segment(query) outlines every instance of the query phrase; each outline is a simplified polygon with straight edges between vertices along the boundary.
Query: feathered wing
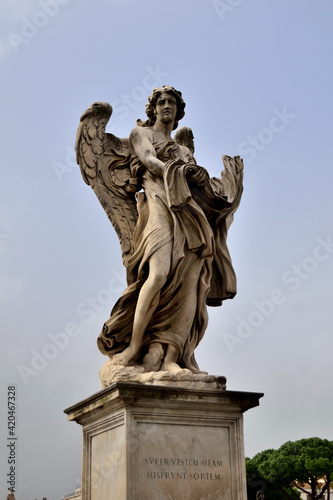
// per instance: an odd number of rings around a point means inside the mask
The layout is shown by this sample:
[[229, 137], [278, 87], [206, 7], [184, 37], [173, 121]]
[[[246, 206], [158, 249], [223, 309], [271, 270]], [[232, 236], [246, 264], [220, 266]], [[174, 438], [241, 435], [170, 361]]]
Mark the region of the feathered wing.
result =
[[103, 207], [118, 236], [121, 247], [123, 262], [126, 267], [129, 259], [133, 253], [133, 234], [138, 216], [136, 205], [135, 193], [137, 189], [137, 181], [131, 178], [130, 165], [130, 153], [128, 139], [120, 139], [112, 134], [106, 133], [105, 129], [112, 113], [112, 108], [108, 103], [96, 102], [89, 107], [81, 116], [76, 138], [76, 160], [79, 165], [83, 179], [92, 188]]

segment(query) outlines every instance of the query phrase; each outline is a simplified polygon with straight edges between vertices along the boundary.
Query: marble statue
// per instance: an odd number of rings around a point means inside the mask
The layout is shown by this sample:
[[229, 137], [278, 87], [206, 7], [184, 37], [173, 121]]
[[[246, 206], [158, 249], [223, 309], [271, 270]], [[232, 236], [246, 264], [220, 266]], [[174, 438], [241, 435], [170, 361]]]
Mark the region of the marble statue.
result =
[[[197, 164], [194, 155], [194, 140], [192, 130], [187, 127], [176, 128], [185, 114], [185, 103], [180, 92], [169, 85], [153, 90], [146, 106], [147, 121], [138, 120], [128, 138], [119, 138], [105, 130], [113, 109], [108, 103], [96, 102], [85, 111], [81, 117], [76, 140], [76, 155], [84, 181], [91, 186], [107, 214], [119, 238], [127, 279], [127, 287], [112, 309], [110, 318], [106, 320], [98, 339], [98, 347], [102, 353], [109, 356], [111, 369], [140, 368], [140, 372], [157, 372], [201, 374], [194, 353], [205, 332], [208, 320], [207, 306], [220, 306], [224, 300], [233, 298], [236, 293], [236, 278], [226, 242], [228, 229], [241, 200], [243, 173], [243, 161], [238, 157], [223, 156], [224, 169], [220, 178], [210, 177], [207, 170]], [[170, 135], [175, 129], [174, 138]]]

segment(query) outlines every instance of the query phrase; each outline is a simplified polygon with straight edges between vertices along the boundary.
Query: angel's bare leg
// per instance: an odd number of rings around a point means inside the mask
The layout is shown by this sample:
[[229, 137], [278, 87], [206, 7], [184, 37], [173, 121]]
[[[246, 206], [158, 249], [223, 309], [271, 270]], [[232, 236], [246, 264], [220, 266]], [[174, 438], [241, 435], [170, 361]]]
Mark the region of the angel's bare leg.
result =
[[149, 262], [149, 275], [142, 287], [139, 294], [134, 317], [132, 336], [129, 346], [121, 353], [114, 356], [112, 360], [113, 364], [126, 365], [137, 355], [142, 345], [143, 336], [149, 322], [159, 302], [160, 294], [161, 290], [165, 283], [169, 273], [171, 262], [172, 242], [168, 242], [151, 256]]

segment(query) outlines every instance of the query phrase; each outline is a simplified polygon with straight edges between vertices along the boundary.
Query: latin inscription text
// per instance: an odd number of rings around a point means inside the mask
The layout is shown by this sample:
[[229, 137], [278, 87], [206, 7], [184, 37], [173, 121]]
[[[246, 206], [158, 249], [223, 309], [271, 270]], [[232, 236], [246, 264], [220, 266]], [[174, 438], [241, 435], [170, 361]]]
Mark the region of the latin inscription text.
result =
[[145, 464], [149, 466], [185, 467], [192, 468], [196, 467], [196, 471], [184, 471], [168, 470], [170, 471], [153, 470], [147, 471], [146, 476], [147, 479], [163, 479], [167, 480], [171, 479], [178, 480], [221, 480], [221, 475], [219, 472], [211, 471], [210, 472], [197, 470], [204, 467], [212, 469], [217, 467], [221, 468], [223, 464], [222, 460], [208, 459], [179, 458], [151, 457], [145, 457], [144, 460]]

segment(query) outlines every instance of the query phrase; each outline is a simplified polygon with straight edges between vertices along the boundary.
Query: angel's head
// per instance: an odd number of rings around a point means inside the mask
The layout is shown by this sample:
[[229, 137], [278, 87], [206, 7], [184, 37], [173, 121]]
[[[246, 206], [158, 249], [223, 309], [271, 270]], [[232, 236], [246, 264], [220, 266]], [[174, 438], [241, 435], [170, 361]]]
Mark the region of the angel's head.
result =
[[149, 119], [144, 122], [139, 119], [137, 121], [138, 125], [147, 127], [155, 124], [156, 118], [156, 105], [158, 100], [162, 93], [166, 93], [171, 95], [175, 98], [176, 102], [177, 110], [175, 119], [173, 127], [173, 130], [178, 127], [178, 121], [184, 117], [185, 113], [184, 109], [186, 105], [182, 97], [182, 93], [169, 85], [165, 85], [160, 88], [155, 88], [152, 93], [148, 98], [148, 102], [146, 105], [146, 113]]

